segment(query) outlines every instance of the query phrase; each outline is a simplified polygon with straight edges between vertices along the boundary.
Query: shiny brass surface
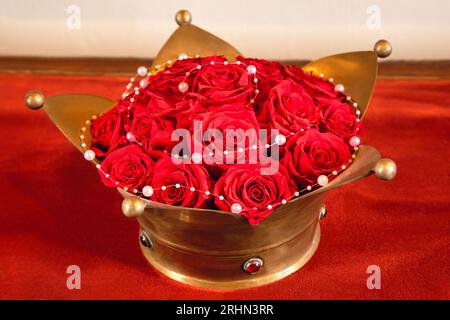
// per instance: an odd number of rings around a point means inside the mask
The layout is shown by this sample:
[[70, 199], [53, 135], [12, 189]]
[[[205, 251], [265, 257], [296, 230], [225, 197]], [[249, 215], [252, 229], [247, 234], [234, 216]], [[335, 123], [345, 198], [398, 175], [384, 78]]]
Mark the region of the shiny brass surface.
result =
[[44, 104], [44, 96], [42, 92], [37, 90], [31, 90], [26, 94], [25, 99], [25, 105], [31, 109], [36, 110], [42, 108]]
[[187, 10], [179, 10], [176, 14], [175, 16], [175, 20], [179, 26], [191, 23], [192, 19], [191, 13]]
[[393, 160], [389, 159], [380, 159], [376, 164], [374, 168], [374, 171], [377, 177], [383, 180], [391, 180], [395, 177], [397, 172], [397, 168], [396, 164]]
[[237, 56], [240, 55], [239, 51], [223, 40], [196, 26], [191, 24], [181, 24], [178, 29], [174, 32], [164, 45], [157, 55], [152, 65], [152, 66], [161, 65], [171, 59], [176, 59], [181, 53], [185, 53], [189, 56], [193, 56], [198, 55], [202, 56], [219, 55], [224, 55], [229, 61], [234, 61]]
[[[374, 172], [382, 179], [391, 178], [395, 175], [395, 163], [380, 159], [379, 151], [369, 146], [361, 146], [352, 165], [333, 180], [326, 186], [301, 196], [283, 206], [276, 208], [272, 214], [258, 225], [250, 225], [242, 216], [218, 210], [185, 208], [159, 204], [136, 196], [120, 189], [119, 193], [125, 198], [122, 204], [123, 213], [128, 217], [136, 217], [145, 237], [141, 239], [141, 248], [146, 258], [155, 268], [168, 277], [191, 285], [213, 289], [234, 289], [257, 286], [281, 279], [301, 268], [312, 256], [317, 248], [320, 238], [319, 220], [324, 199], [328, 191], [365, 177]], [[324, 73], [327, 78], [333, 77], [336, 83], [344, 83], [347, 93], [355, 99], [364, 113], [371, 96], [377, 72], [377, 56], [374, 51], [345, 53], [320, 59], [307, 65], [304, 69], [318, 74]], [[85, 126], [85, 141], [89, 144], [90, 140], [88, 119], [105, 111], [114, 106], [114, 101], [101, 97], [89, 95], [60, 95], [46, 97], [43, 108], [54, 123], [80, 151], [80, 127]], [[161, 64], [183, 53], [193, 56], [223, 55], [232, 61], [240, 53], [229, 44], [190, 23], [191, 17], [187, 11], [180, 11], [175, 17], [180, 26], [172, 35], [155, 58], [154, 65]], [[243, 262], [252, 257], [261, 257], [265, 263], [257, 274], [247, 274], [242, 269]], [[37, 108], [41, 103], [39, 94], [29, 94], [26, 100], [28, 106]]]
[[390, 43], [386, 40], [383, 39], [376, 42], [374, 46], [374, 51], [376, 52], [377, 56], [381, 58], [385, 58], [389, 56], [392, 52], [392, 47]]
[[302, 68], [306, 71], [311, 71], [317, 75], [323, 73], [325, 78], [333, 78], [335, 84], [342, 83], [345, 87], [345, 92], [349, 95], [357, 102], [363, 116], [370, 101], [375, 84], [378, 66], [376, 53], [372, 51], [362, 51], [360, 52], [353, 52], [334, 55], [319, 59], [310, 63]]
[[126, 217], [133, 218], [142, 215], [146, 206], [145, 202], [140, 199], [141, 198], [133, 197], [128, 197], [123, 200], [121, 208], [122, 208], [122, 211]]
[[89, 144], [90, 140], [89, 130], [89, 125], [86, 125], [85, 121], [90, 120], [93, 115], [98, 115], [116, 105], [114, 101], [106, 98], [93, 95], [83, 94], [67, 94], [65, 95], [60, 95], [50, 96], [46, 98], [44, 109], [54, 124], [79, 151], [83, 151], [80, 145], [80, 130], [82, 126], [87, 126], [85, 142]]

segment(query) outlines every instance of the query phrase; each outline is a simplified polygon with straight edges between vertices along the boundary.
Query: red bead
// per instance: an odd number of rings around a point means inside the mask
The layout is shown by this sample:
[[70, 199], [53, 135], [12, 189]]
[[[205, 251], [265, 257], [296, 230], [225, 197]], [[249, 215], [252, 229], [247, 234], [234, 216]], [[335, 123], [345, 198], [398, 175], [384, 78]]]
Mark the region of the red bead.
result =
[[260, 270], [263, 265], [263, 261], [259, 258], [251, 258], [245, 262], [243, 267], [244, 271], [250, 274], [252, 274], [256, 273]]

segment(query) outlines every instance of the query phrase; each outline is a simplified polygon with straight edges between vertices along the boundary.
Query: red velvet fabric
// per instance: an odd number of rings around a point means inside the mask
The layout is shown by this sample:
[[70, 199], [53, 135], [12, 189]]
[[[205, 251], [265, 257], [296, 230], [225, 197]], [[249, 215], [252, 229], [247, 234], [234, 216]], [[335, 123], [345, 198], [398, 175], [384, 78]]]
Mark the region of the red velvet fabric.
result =
[[[0, 120], [0, 298], [63, 299], [135, 299], [401, 299], [450, 299], [449, 252], [449, 153], [450, 81], [417, 81], [395, 80], [378, 81], [371, 105], [365, 117], [365, 143], [377, 147], [383, 156], [393, 158], [399, 166], [396, 180], [385, 182], [372, 177], [332, 192], [327, 201], [329, 214], [322, 224], [322, 240], [314, 257], [298, 272], [276, 283], [253, 289], [223, 292], [194, 289], [167, 279], [147, 264], [138, 247], [138, 227], [136, 221], [125, 219], [120, 210], [121, 198], [115, 191], [102, 185], [94, 169], [54, 126], [43, 111], [31, 111], [24, 106], [23, 99], [28, 89], [39, 88], [47, 95], [61, 93], [92, 93], [113, 98], [119, 96], [126, 80], [122, 78], [19, 75], [0, 75], [2, 92]], [[66, 267], [73, 264], [81, 267], [81, 290], [67, 290], [66, 285]], [[368, 290], [366, 285], [368, 265], [378, 265], [381, 269], [381, 290]]]

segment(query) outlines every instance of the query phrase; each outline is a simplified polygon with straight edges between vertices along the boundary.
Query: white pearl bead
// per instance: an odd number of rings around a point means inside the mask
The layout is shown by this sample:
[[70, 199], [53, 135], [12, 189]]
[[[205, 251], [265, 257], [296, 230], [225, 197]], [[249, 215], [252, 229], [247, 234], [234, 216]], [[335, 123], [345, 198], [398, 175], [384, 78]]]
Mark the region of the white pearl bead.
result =
[[307, 187], [307, 190], [311, 190], [312, 188], [309, 184]]
[[194, 187], [190, 187], [190, 191], [193, 192], [195, 191], [195, 188]]
[[224, 199], [224, 197], [223, 196], [219, 196], [219, 200], [223, 201]]
[[188, 58], [188, 55], [185, 53], [181, 53], [178, 58], [178, 60], [183, 60]]
[[183, 93], [185, 93], [188, 89], [188, 84], [185, 82], [181, 82], [178, 86], [178, 90]]
[[226, 150], [222, 153], [225, 155], [228, 155], [229, 151], [228, 153], [228, 150]]
[[236, 214], [240, 214], [241, 213], [243, 208], [242, 207], [239, 203], [234, 203], [231, 207], [231, 212]]
[[255, 150], [259, 147], [257, 145], [253, 145], [252, 148], [253, 149]]
[[129, 132], [126, 134], [127, 141], [128, 140], [130, 142], [135, 142], [136, 140], [136, 139], [133, 133]]
[[244, 150], [244, 149], [240, 147], [239, 149], [238, 147], [238, 152], [242, 153]]
[[250, 74], [256, 74], [257, 69], [256, 68], [254, 65], [249, 65], [247, 68], [247, 73]]
[[344, 92], [345, 89], [343, 84], [336, 84], [334, 88], [334, 90], [340, 92]]
[[324, 175], [320, 175], [317, 179], [317, 183], [321, 186], [326, 186], [328, 183], [328, 177]]
[[352, 136], [354, 137], [351, 137], [349, 142], [351, 146], [353, 146], [354, 147], [359, 145], [360, 143], [360, 138], [356, 136]]
[[269, 204], [267, 207], [267, 209], [271, 210], [272, 209], [272, 205]]
[[182, 186], [180, 184], [176, 184], [175, 186], [176, 188], [180, 188]]
[[162, 186], [161, 189], [161, 190], [165, 191], [163, 190], [166, 190], [166, 186]]
[[193, 153], [191, 158], [192, 158], [193, 163], [198, 164], [200, 164], [202, 161], [202, 155], [199, 153]]
[[298, 191], [294, 193], [294, 194], [297, 198], [300, 194]]
[[287, 203], [287, 200], [283, 199], [282, 202], [283, 205]]
[[143, 195], [146, 197], [150, 197], [152, 196], [154, 191], [152, 187], [150, 186], [145, 186], [142, 190]]
[[148, 72], [148, 70], [145, 66], [141, 66], [137, 68], [137, 74], [142, 77], [146, 76]]
[[95, 159], [95, 152], [92, 150], [86, 150], [84, 153], [84, 158], [89, 161], [91, 161]]
[[210, 195], [210, 191], [206, 190], [205, 193], [206, 196], [209, 196]]
[[282, 145], [286, 143], [286, 137], [284, 135], [280, 134], [279, 134], [275, 136], [275, 143], [278, 145]]
[[139, 83], [139, 84], [141, 88], [145, 88], [148, 84], [148, 80], [146, 79], [142, 79]]

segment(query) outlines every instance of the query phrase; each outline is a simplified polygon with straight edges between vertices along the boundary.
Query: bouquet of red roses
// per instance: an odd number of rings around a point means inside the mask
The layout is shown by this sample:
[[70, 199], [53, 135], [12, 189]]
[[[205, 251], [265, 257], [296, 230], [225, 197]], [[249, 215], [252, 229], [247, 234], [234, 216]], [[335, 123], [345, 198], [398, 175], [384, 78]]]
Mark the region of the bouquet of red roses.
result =
[[332, 79], [324, 79], [322, 75], [307, 73], [295, 66], [284, 66], [276, 62], [238, 57], [233, 63], [219, 56], [189, 58], [181, 54], [178, 59], [150, 70], [145, 67], [138, 68], [136, 77], [131, 78], [123, 97], [115, 107], [94, 119], [91, 126], [91, 147], [84, 153], [87, 160], [99, 160], [97, 166], [103, 182], [108, 186], [119, 188], [157, 203], [194, 208], [220, 209], [242, 215], [252, 224], [260, 222], [277, 207], [317, 187], [324, 186], [351, 163], [359, 146], [362, 128], [357, 103], [344, 93], [344, 84], [334, 84]]

